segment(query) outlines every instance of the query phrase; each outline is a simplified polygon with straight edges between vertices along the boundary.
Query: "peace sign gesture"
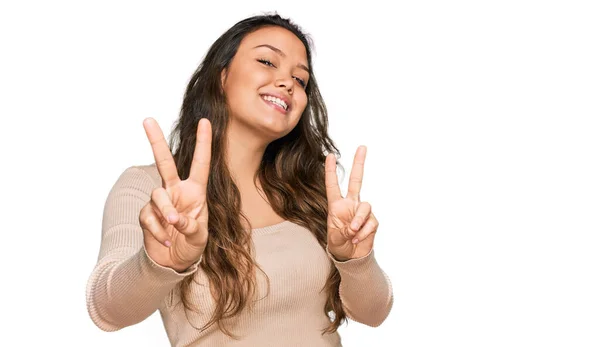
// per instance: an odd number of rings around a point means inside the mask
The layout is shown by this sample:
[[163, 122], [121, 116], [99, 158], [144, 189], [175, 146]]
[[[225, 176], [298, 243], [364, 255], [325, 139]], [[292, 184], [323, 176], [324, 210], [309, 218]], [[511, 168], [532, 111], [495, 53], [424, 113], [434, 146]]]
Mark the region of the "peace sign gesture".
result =
[[331, 154], [327, 155], [325, 163], [325, 176], [328, 205], [327, 232], [328, 247], [329, 251], [337, 260], [342, 261], [362, 257], [368, 254], [372, 249], [375, 235], [379, 224], [371, 210], [371, 205], [366, 202], [361, 202], [359, 196], [363, 177], [364, 165], [366, 154], [366, 146], [360, 146], [356, 152], [352, 169], [349, 179], [349, 184], [347, 196], [342, 198], [336, 171], [335, 155]]
[[152, 148], [157, 168], [162, 179], [162, 187], [152, 190], [151, 199], [140, 211], [139, 221], [143, 231], [145, 248], [148, 254], [155, 262], [163, 266], [182, 272], [199, 260], [205, 248], [208, 237], [208, 207], [206, 203], [206, 195], [210, 165], [212, 136], [211, 125], [208, 119], [203, 118], [198, 122], [195, 148], [190, 170], [189, 178], [183, 181], [179, 177], [174, 159], [160, 128], [154, 119], [148, 117], [143, 123], [148, 138]]

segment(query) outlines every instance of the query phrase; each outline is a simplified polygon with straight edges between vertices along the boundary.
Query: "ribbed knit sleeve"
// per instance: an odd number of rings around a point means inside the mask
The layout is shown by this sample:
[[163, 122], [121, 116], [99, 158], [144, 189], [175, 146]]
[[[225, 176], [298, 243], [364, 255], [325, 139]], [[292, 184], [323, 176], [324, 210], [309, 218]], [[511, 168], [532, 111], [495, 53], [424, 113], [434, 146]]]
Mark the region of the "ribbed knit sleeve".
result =
[[352, 259], [345, 261], [339, 261], [330, 253], [328, 248], [325, 249], [328, 256], [333, 262], [340, 274], [341, 280], [339, 293], [345, 313], [353, 320], [374, 327], [380, 326], [390, 313], [393, 303], [393, 298], [392, 285], [390, 279], [383, 271], [378, 264], [375, 258], [373, 249], [366, 255], [360, 258]]
[[148, 256], [143, 241], [143, 235], [139, 221], [139, 214], [143, 206], [150, 200], [151, 193], [157, 183], [143, 170], [137, 167], [129, 167], [121, 175], [108, 194], [103, 213], [101, 245], [97, 263], [87, 282], [86, 297], [88, 313], [95, 324], [102, 330], [113, 331], [141, 322], [163, 305], [168, 294], [181, 280], [197, 271], [200, 260], [184, 272], [179, 273], [172, 269], [159, 265]]

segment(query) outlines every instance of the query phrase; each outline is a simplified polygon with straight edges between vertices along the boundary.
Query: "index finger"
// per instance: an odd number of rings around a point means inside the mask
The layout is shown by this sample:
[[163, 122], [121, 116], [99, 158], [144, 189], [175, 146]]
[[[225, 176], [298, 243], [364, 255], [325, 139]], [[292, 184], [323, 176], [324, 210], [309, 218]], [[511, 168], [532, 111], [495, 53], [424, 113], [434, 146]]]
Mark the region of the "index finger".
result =
[[201, 118], [198, 123], [197, 127], [196, 142], [191, 165], [189, 179], [199, 184], [204, 187], [206, 187], [208, 183], [208, 178], [210, 170], [212, 135], [212, 130], [210, 121], [205, 118]]
[[348, 194], [346, 196], [354, 200], [359, 201], [359, 196], [363, 178], [364, 168], [364, 164], [366, 156], [366, 146], [359, 146], [356, 152], [352, 169], [349, 179]]
[[170, 187], [179, 183], [180, 179], [178, 175], [177, 170], [173, 157], [162, 132], [157, 122], [152, 118], [146, 118], [143, 123], [145, 131], [151, 145], [158, 171], [163, 181], [164, 188]]
[[328, 203], [329, 204], [337, 200], [341, 199], [341, 193], [338, 181], [336, 170], [336, 159], [334, 154], [330, 153], [326, 156], [325, 165], [325, 178], [326, 192]]

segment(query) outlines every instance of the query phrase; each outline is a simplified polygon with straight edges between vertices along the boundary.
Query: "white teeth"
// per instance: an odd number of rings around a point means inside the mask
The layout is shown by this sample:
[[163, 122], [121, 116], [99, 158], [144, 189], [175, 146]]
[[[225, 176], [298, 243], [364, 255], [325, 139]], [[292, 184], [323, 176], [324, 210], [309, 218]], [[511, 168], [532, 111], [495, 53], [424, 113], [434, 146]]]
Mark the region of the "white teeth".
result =
[[278, 98], [267, 95], [264, 95], [263, 98], [264, 100], [275, 103], [281, 106], [286, 110], [288, 109], [288, 105], [282, 100]]

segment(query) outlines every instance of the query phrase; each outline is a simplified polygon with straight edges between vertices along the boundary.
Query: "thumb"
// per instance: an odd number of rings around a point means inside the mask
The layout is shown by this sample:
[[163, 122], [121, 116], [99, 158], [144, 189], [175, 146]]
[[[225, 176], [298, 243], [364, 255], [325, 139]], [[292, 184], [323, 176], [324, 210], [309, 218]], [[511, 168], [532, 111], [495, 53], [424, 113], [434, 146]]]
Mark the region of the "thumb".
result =
[[197, 231], [199, 227], [198, 222], [194, 219], [178, 212], [176, 220], [171, 220], [174, 227], [180, 232], [186, 236], [193, 236]]
[[329, 237], [329, 243], [334, 247], [338, 247], [344, 245], [348, 240], [339, 229], [338, 229], [331, 231]]
[[203, 232], [203, 228], [197, 219], [181, 214], [179, 214], [179, 219], [174, 225], [175, 228], [184, 235], [185, 235], [186, 241], [189, 244], [196, 247], [202, 247], [206, 246], [208, 234], [208, 232]]

